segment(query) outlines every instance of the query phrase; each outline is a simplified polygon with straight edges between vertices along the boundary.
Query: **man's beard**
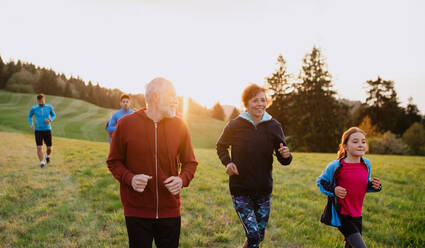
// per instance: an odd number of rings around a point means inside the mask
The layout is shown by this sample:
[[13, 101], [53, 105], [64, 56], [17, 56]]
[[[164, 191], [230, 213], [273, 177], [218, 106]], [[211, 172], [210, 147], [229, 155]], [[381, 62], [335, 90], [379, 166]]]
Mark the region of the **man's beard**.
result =
[[176, 108], [174, 107], [165, 106], [161, 106], [159, 109], [160, 113], [161, 113], [162, 117], [168, 118], [172, 118], [176, 116]]
[[165, 116], [163, 117], [170, 118], [174, 118], [176, 115], [176, 109], [174, 108], [167, 108], [166, 112], [165, 110]]

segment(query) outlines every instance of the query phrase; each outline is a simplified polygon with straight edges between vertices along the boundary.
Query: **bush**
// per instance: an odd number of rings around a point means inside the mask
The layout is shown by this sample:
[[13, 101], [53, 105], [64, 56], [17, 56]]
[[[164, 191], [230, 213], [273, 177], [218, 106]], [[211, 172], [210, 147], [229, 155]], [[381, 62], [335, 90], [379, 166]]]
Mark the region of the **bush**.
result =
[[381, 137], [377, 138], [373, 138], [369, 140], [369, 151], [370, 153], [381, 154], [394, 154], [407, 155], [409, 151], [408, 146], [402, 142], [402, 140], [389, 131], [385, 132]]
[[408, 145], [412, 154], [417, 155], [425, 155], [425, 128], [420, 123], [416, 122], [415, 122], [406, 130], [402, 137], [403, 141]]
[[36, 74], [32, 74], [32, 73], [23, 69], [23, 70], [20, 71], [13, 74], [10, 78], [6, 84], [5, 89], [9, 91], [23, 93], [34, 93], [34, 91], [33, 86], [36, 81]]
[[33, 88], [31, 85], [23, 84], [9, 84], [8, 82], [5, 89], [9, 91], [21, 93], [34, 93]]

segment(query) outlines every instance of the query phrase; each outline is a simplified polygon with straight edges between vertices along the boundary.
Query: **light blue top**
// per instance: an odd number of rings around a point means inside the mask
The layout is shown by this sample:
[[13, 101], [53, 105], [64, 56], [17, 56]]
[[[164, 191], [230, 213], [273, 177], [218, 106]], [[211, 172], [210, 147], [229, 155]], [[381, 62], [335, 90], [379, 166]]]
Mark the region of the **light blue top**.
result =
[[[245, 119], [249, 121], [255, 126], [255, 124], [252, 118], [248, 112], [244, 112], [239, 115], [240, 117]], [[266, 112], [265, 111], [261, 120], [257, 125], [263, 122], [270, 121], [272, 118], [272, 116]]]
[[[29, 114], [28, 115], [28, 121], [31, 126], [34, 124], [32, 118], [35, 114], [35, 130], [38, 131], [46, 131], [51, 130], [51, 128], [50, 122], [53, 121], [54, 120], [56, 116], [52, 106], [51, 105], [46, 103], [42, 107], [38, 104], [33, 106], [30, 110]], [[51, 121], [48, 123], [45, 123], [46, 118], [47, 119]]]
[[114, 113], [109, 121], [108, 126], [106, 129], [108, 133], [112, 134], [115, 130], [115, 128], [119, 119], [120, 119], [124, 116], [128, 114], [130, 114], [134, 112], [132, 109], [130, 109], [126, 111], [124, 109], [120, 109]]

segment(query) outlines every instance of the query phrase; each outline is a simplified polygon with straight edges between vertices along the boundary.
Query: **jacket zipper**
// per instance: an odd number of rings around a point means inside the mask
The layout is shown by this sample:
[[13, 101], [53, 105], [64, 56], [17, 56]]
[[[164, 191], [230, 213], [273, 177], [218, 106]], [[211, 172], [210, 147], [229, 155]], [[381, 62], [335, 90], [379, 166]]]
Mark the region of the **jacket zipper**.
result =
[[[41, 126], [44, 120], [44, 116], [43, 105], [41, 108], [42, 115], [41, 113], [42, 120], [41, 124]], [[35, 119], [36, 119], [36, 118], [35, 117]]]
[[156, 188], [156, 198], [157, 202], [156, 211], [156, 219], [160, 218], [159, 217], [158, 215], [159, 207], [159, 201], [158, 184], [158, 158], [157, 153], [158, 155], [158, 150], [157, 145], [158, 147], [157, 140], [157, 135], [158, 123], [156, 122], [154, 122], [155, 128], [155, 170]]

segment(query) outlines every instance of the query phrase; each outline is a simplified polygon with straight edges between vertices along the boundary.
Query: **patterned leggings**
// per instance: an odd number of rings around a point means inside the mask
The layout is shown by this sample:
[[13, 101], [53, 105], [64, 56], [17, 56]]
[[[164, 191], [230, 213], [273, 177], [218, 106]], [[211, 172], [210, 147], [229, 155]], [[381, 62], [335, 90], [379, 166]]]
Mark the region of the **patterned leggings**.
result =
[[270, 210], [270, 202], [271, 194], [264, 195], [252, 195], [236, 196], [232, 195], [233, 204], [235, 209], [243, 224], [248, 242], [248, 248], [258, 248], [260, 243], [260, 242], [264, 240], [265, 230], [268, 222]]

